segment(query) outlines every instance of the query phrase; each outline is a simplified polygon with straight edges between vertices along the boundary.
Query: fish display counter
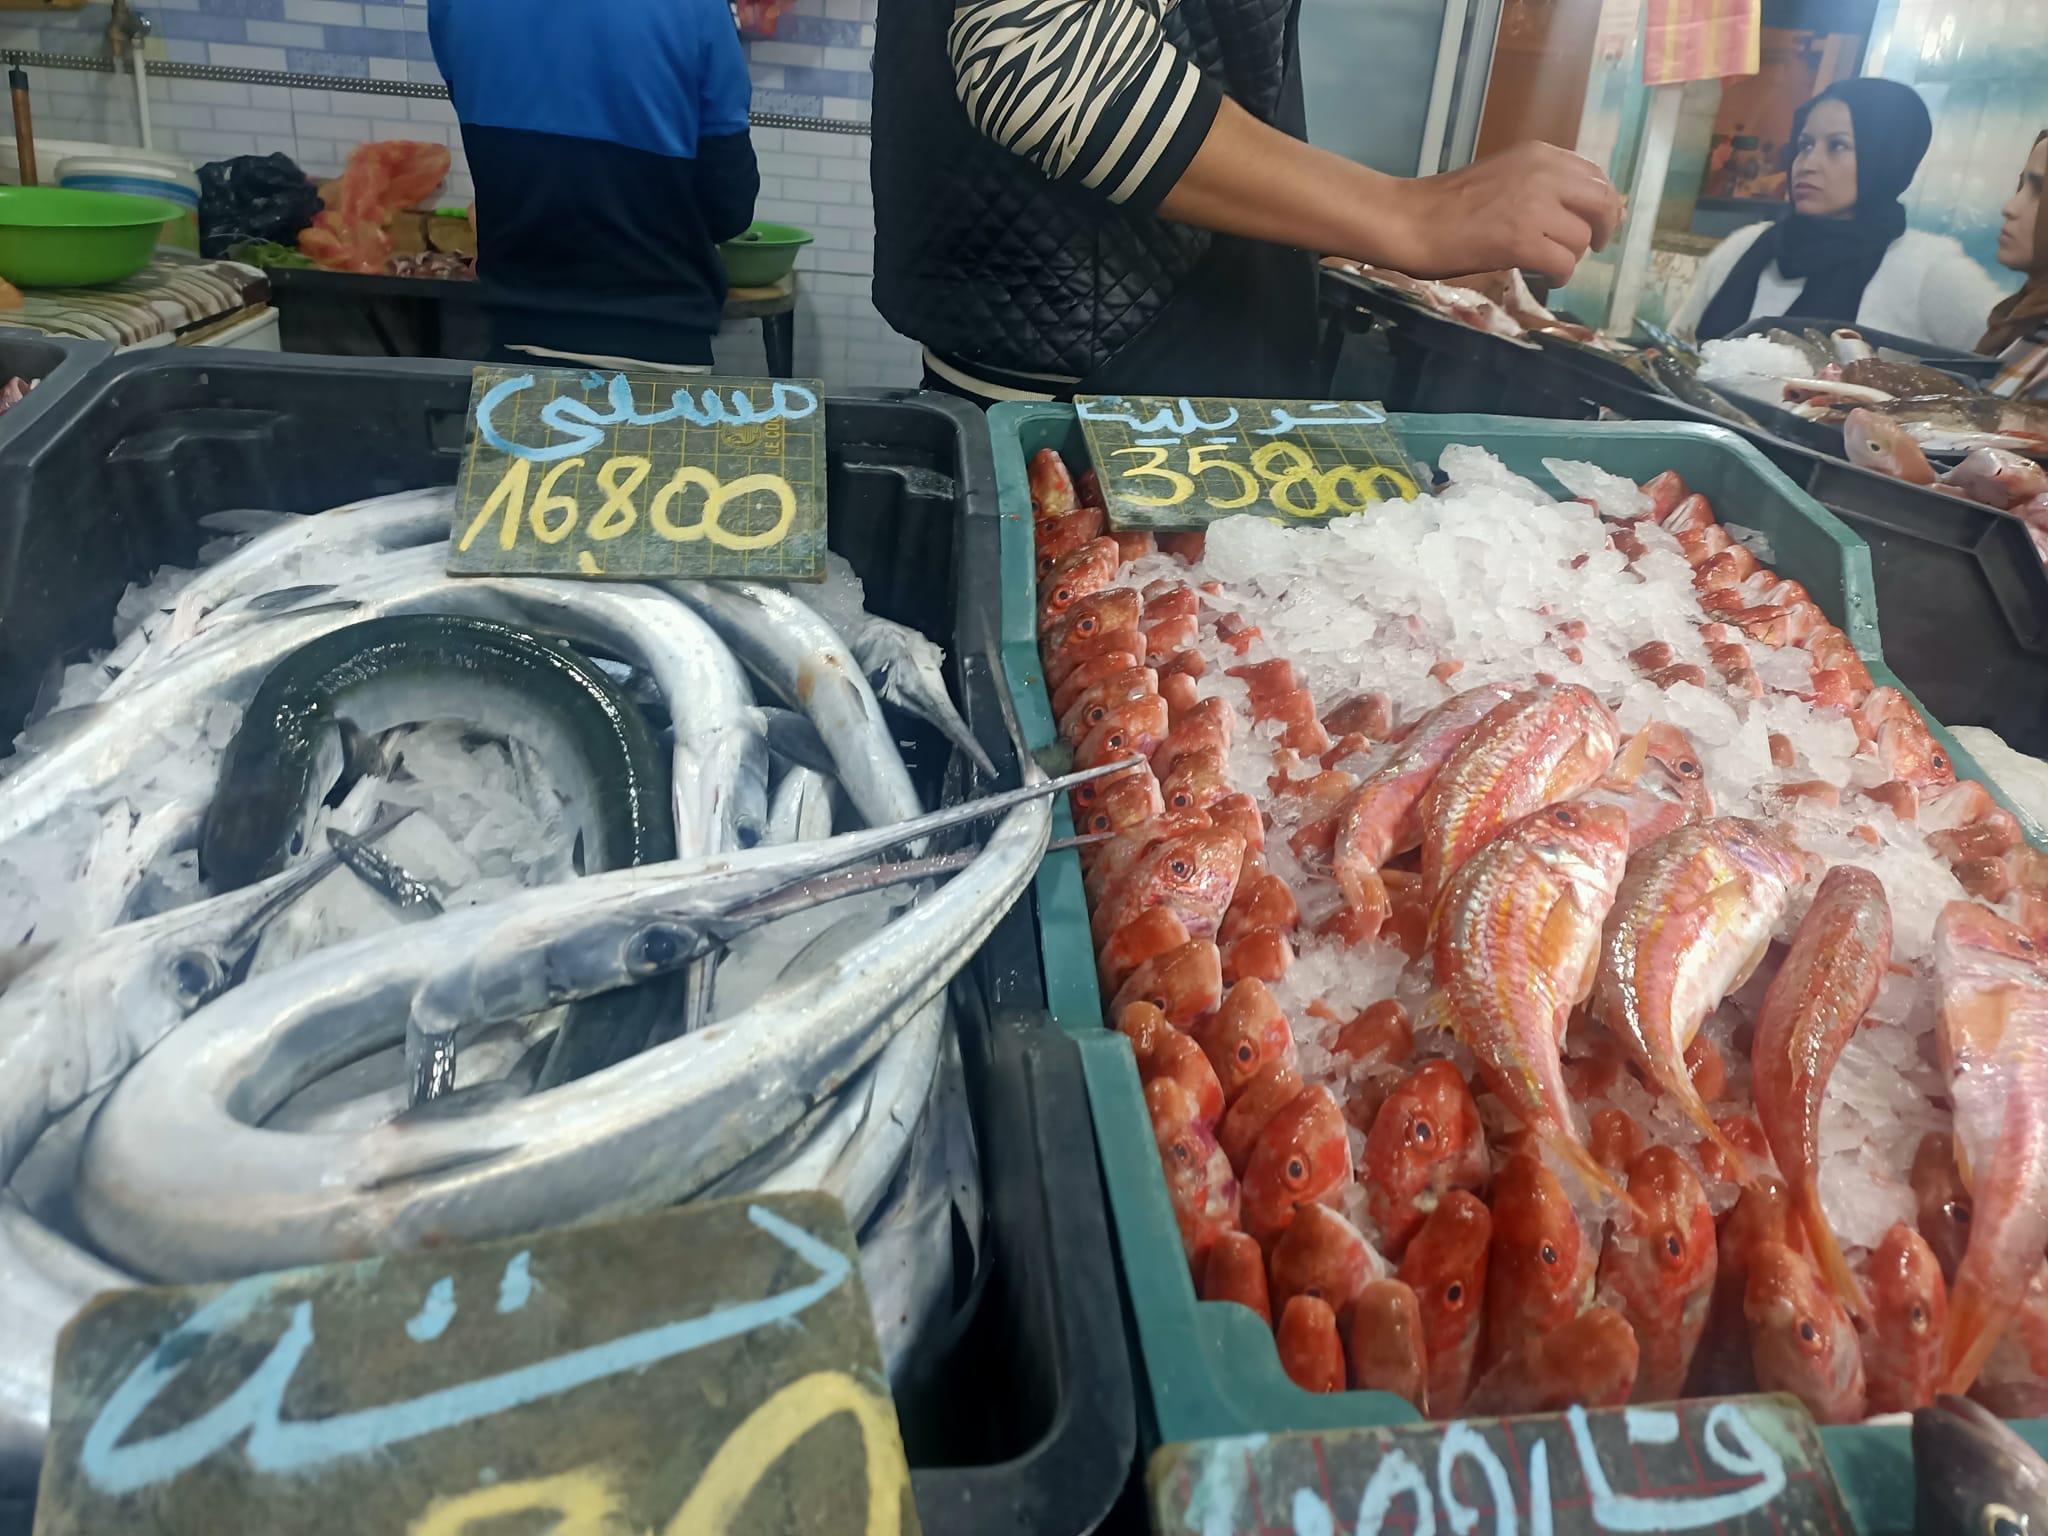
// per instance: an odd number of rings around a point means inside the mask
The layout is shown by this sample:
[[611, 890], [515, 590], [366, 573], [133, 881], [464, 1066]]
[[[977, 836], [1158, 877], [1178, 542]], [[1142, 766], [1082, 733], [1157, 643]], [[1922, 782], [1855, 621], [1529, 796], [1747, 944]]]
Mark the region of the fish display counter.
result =
[[0, 778], [0, 1528], [27, 1528], [60, 1327], [97, 1292], [145, 1281], [195, 1282], [540, 1230], [756, 1190], [825, 1189], [850, 1215], [926, 1531], [988, 1532], [993, 1509], [1034, 1533], [1092, 1530], [1122, 1489], [1136, 1442], [1130, 1377], [1077, 1050], [1026, 1010], [983, 940], [1031, 918], [1016, 908], [1049, 842], [1053, 781], [1019, 747], [996, 663], [997, 518], [986, 433], [969, 410], [909, 391], [825, 400], [831, 550], [822, 583], [569, 581], [446, 574], [471, 372], [449, 364], [158, 355], [113, 362], [0, 445], [0, 713], [13, 743]]
[[1335, 365], [1346, 331], [1382, 334], [1394, 368], [1384, 398], [1394, 409], [1718, 424], [1739, 433], [1812, 498], [1855, 530], [1869, 548], [1895, 665], [1908, 685], [1942, 720], [1993, 729], [2018, 749], [2039, 756], [2048, 745], [2048, 574], [2035, 524], [2048, 525], [2047, 476], [2037, 455], [2048, 445], [2048, 416], [2040, 405], [1996, 400], [1978, 393], [1984, 362], [1877, 333], [1803, 324], [1797, 334], [1761, 321], [1735, 337], [1696, 348], [1647, 328], [1626, 344], [1573, 325], [1511, 287], [1416, 282], [1395, 274], [1326, 262], [1323, 277], [1329, 359]]
[[24, 427], [31, 419], [54, 407], [58, 398], [112, 353], [112, 348], [104, 343], [62, 340], [19, 328], [8, 328], [0, 317], [0, 440]]
[[1084, 766], [1139, 765], [1070, 795], [1072, 825], [1102, 842], [1049, 857], [1035, 884], [1047, 1006], [1081, 1043], [1158, 1441], [1617, 1407], [1762, 1390], [1794, 1394], [1814, 1418], [1859, 1530], [1911, 1529], [1915, 1494], [1906, 1415], [1964, 1392], [2046, 1447], [2048, 1160], [2034, 1156], [2048, 1024], [2048, 855], [2027, 821], [1889, 671], [1864, 544], [1735, 435], [1719, 428], [1396, 415], [1388, 423], [1438, 485], [1328, 522], [1238, 515], [1189, 533], [1115, 528], [1072, 408], [1007, 404], [990, 413], [1005, 501], [1003, 655], [1030, 743]]

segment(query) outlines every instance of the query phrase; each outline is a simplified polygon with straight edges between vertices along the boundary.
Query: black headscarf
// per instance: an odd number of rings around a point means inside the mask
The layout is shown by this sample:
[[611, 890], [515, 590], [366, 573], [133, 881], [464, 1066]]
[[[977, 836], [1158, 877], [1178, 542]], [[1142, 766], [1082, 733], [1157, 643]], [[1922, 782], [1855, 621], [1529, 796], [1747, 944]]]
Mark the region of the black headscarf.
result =
[[1857, 203], [1849, 219], [1805, 216], [1790, 210], [1745, 251], [1706, 309], [1696, 332], [1700, 340], [1721, 339], [1750, 321], [1760, 276], [1775, 261], [1785, 277], [1805, 282], [1788, 315], [1854, 321], [1866, 288], [1888, 249], [1906, 229], [1906, 214], [1900, 201], [1931, 144], [1932, 122], [1926, 106], [1912, 86], [1880, 78], [1859, 78], [1836, 83], [1799, 109], [1794, 118], [1792, 144], [1796, 147], [1811, 111], [1822, 101], [1837, 100], [1847, 106], [1853, 122], [1857, 168]]

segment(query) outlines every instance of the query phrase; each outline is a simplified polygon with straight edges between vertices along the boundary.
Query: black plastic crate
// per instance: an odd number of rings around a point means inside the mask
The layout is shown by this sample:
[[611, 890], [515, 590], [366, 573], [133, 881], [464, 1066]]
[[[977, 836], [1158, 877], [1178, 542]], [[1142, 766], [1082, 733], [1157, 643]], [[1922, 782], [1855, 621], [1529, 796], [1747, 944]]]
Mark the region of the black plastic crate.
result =
[[[955, 985], [956, 1018], [982, 1162], [987, 1263], [953, 1320], [914, 1360], [898, 1402], [923, 1529], [935, 1536], [1075, 1536], [1096, 1528], [1124, 1489], [1136, 1448], [1133, 1394], [1116, 1275], [1079, 1055], [1073, 1043], [1018, 1009], [1018, 961], [1010, 948], [993, 943]], [[189, 559], [204, 536], [196, 519], [211, 509], [252, 506], [311, 512], [366, 496], [455, 480], [470, 385], [468, 368], [437, 362], [157, 353], [118, 361], [0, 450], [0, 728], [15, 729], [53, 655], [107, 642], [112, 606], [125, 585], [166, 561]], [[954, 400], [912, 391], [835, 394], [827, 399], [830, 544], [860, 570], [873, 608], [944, 642], [969, 718], [1009, 785], [1022, 767], [1005, 721], [998, 653], [999, 517], [989, 441], [982, 416]], [[912, 769], [930, 793], [943, 761], [933, 737], [911, 739]], [[1027, 900], [1007, 920], [1025, 925], [1027, 969], [1035, 985], [1037, 964]], [[0, 1499], [0, 1533], [12, 1536], [9, 1507]]]
[[35, 382], [38, 386], [24, 400], [0, 416], [0, 441], [20, 432], [32, 421], [54, 409], [60, 396], [75, 386], [97, 365], [113, 354], [109, 343], [51, 337], [30, 329], [0, 325], [0, 384], [17, 377]]

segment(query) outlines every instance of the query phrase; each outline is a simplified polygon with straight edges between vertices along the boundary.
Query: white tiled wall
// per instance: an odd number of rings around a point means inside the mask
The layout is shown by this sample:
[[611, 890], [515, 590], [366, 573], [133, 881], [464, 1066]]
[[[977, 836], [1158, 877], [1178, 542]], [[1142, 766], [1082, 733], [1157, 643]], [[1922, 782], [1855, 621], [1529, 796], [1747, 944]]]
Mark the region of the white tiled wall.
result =
[[[836, 386], [913, 384], [919, 375], [917, 347], [891, 332], [870, 303], [874, 239], [866, 135], [757, 128], [753, 136], [763, 175], [757, 217], [803, 227], [817, 237], [798, 260], [802, 296], [795, 325], [797, 370]], [[455, 159], [441, 202], [464, 203], [474, 195], [452, 110], [446, 101], [152, 77], [149, 85], [156, 146], [201, 162], [283, 150], [315, 177], [335, 175], [361, 141], [402, 137], [448, 144]], [[364, 5], [353, 0], [145, 0], [171, 60], [384, 79], [438, 80], [425, 39], [426, 0]], [[868, 118], [876, 0], [797, 0], [772, 39], [748, 43], [756, 110], [855, 122]], [[133, 82], [125, 76], [37, 68], [32, 83], [39, 137], [133, 144], [139, 141]], [[103, 54], [106, 12], [101, 8], [73, 12], [0, 14], [0, 49]], [[721, 369], [755, 373], [765, 366], [757, 322], [728, 327], [717, 346]]]

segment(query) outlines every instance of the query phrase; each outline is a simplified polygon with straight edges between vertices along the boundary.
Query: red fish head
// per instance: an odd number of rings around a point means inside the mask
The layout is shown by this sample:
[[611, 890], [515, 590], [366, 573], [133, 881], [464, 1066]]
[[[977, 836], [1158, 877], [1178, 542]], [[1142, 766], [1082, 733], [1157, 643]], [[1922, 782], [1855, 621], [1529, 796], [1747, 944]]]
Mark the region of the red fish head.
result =
[[1077, 742], [1104, 719], [1112, 708], [1127, 702], [1145, 699], [1159, 694], [1157, 674], [1150, 668], [1134, 666], [1099, 679], [1080, 693], [1060, 718], [1058, 725], [1060, 735], [1070, 742]]
[[1315, 1202], [1351, 1180], [1351, 1162], [1346, 1128], [1336, 1099], [1320, 1084], [1305, 1089], [1266, 1124], [1252, 1151], [1243, 1178], [1244, 1228], [1264, 1245], [1278, 1239], [1292, 1223], [1301, 1207]]
[[1909, 1177], [1915, 1196], [1917, 1229], [1928, 1243], [1945, 1279], [1952, 1283], [1969, 1241], [1973, 1211], [1972, 1200], [1960, 1177], [1951, 1136], [1930, 1132], [1919, 1143]]
[[1575, 886], [1589, 886], [1610, 893], [1618, 884], [1630, 850], [1630, 823], [1628, 814], [1619, 807], [1572, 800], [1544, 807], [1511, 832], [1547, 866]]
[[1879, 727], [1877, 738], [1878, 760], [1894, 778], [1922, 788], [1945, 788], [1957, 782], [1953, 762], [1923, 721], [1916, 716], [1909, 721], [1889, 721]]
[[1632, 847], [1640, 847], [1681, 827], [1712, 817], [1713, 803], [1700, 755], [1684, 732], [1667, 723], [1655, 722], [1641, 730], [1626, 744], [1609, 776], [1590, 798], [1621, 806], [1628, 813]]
[[1395, 1256], [1401, 1253], [1445, 1190], [1483, 1185], [1488, 1171], [1487, 1147], [1476, 1104], [1462, 1074], [1448, 1061], [1440, 1059], [1425, 1063], [1401, 1082], [1382, 1104], [1365, 1142], [1363, 1164], [1369, 1212], [1385, 1251]]
[[1396, 1279], [1382, 1279], [1367, 1284], [1352, 1303], [1347, 1357], [1350, 1383], [1354, 1390], [1385, 1391], [1401, 1396], [1420, 1412], [1426, 1412], [1428, 1367], [1424, 1328], [1418, 1299], [1411, 1287]]
[[1206, 809], [1216, 801], [1231, 793], [1224, 750], [1219, 747], [1207, 747], [1180, 754], [1160, 787], [1168, 805], [1178, 809]]
[[1183, 1240], [1185, 1254], [1197, 1275], [1217, 1237], [1237, 1226], [1239, 1187], [1208, 1125], [1199, 1114], [1193, 1096], [1173, 1080], [1161, 1078], [1146, 1084], [1147, 1105], [1171, 1202]]
[[1052, 710], [1056, 718], [1063, 719], [1082, 695], [1099, 683], [1139, 666], [1139, 655], [1132, 651], [1115, 650], [1094, 655], [1076, 664], [1052, 694]]
[[1198, 938], [1213, 934], [1231, 899], [1245, 850], [1241, 839], [1227, 830], [1211, 827], [1166, 840], [1152, 849], [1134, 866], [1108, 909], [1118, 926], [1152, 906], [1169, 906]]
[[[1063, 628], [1063, 619], [1085, 598], [1112, 588], [1122, 558], [1114, 539], [1098, 538], [1065, 555], [1039, 583], [1038, 631], [1042, 637], [1051, 637]], [[1126, 623], [1109, 627], [1135, 629], [1141, 606], [1135, 590]]]
[[1183, 1030], [1217, 1008], [1223, 997], [1220, 953], [1215, 943], [1207, 940], [1194, 940], [1142, 964], [1130, 975], [1111, 1003], [1111, 1012], [1118, 1015], [1126, 1004], [1143, 1001], [1160, 1010], [1170, 1025]]
[[1413, 1289], [1418, 1301], [1430, 1373], [1432, 1411], [1455, 1414], [1469, 1385], [1485, 1311], [1487, 1277], [1493, 1220], [1483, 1201], [1467, 1191], [1448, 1192], [1409, 1244], [1400, 1264], [1399, 1279]]
[[1069, 704], [1083, 690], [1074, 680], [1083, 669], [1107, 656], [1121, 656], [1124, 666], [1136, 664], [1143, 656], [1143, 639], [1134, 629], [1119, 629], [1097, 634], [1091, 638], [1071, 637], [1063, 649], [1042, 648], [1046, 681], [1053, 690], [1055, 699], [1064, 694]]
[[1654, 1145], [1642, 1152], [1631, 1165], [1627, 1188], [1637, 1210], [1624, 1216], [1623, 1228], [1645, 1245], [1661, 1290], [1670, 1294], [1693, 1295], [1712, 1275], [1718, 1254], [1714, 1215], [1699, 1180], [1680, 1155], [1668, 1145]]
[[1220, 753], [1226, 751], [1232, 738], [1233, 720], [1226, 702], [1218, 696], [1202, 700], [1180, 716], [1154, 756], [1154, 769], [1170, 780], [1180, 759], [1189, 753], [1210, 749]]
[[1269, 1273], [1272, 1305], [1282, 1309], [1294, 1295], [1317, 1295], [1341, 1315], [1367, 1282], [1384, 1276], [1387, 1267], [1363, 1234], [1342, 1215], [1322, 1204], [1304, 1204], [1272, 1250]]
[[1334, 1310], [1319, 1298], [1304, 1295], [1295, 1297], [1282, 1311], [1275, 1332], [1275, 1348], [1284, 1371], [1295, 1384], [1308, 1392], [1335, 1393], [1345, 1390], [1345, 1356]]
[[1275, 1060], [1246, 1083], [1231, 1102], [1218, 1129], [1219, 1140], [1233, 1168], [1243, 1175], [1261, 1134], [1276, 1115], [1301, 1093], [1304, 1085], [1293, 1063]]
[[1192, 1026], [1192, 1035], [1210, 1059], [1224, 1087], [1226, 1100], [1234, 1100], [1240, 1090], [1270, 1062], [1294, 1062], [1294, 1037], [1285, 1015], [1264, 981], [1251, 977], [1233, 985], [1214, 1013]]
[[1235, 1302], [1253, 1312], [1270, 1328], [1273, 1324], [1264, 1254], [1255, 1241], [1241, 1231], [1231, 1231], [1220, 1235], [1211, 1247], [1197, 1290], [1202, 1300]]
[[1868, 1269], [1868, 1293], [1871, 1309], [1864, 1346], [1872, 1412], [1911, 1411], [1930, 1403], [1941, 1376], [1947, 1310], [1947, 1288], [1937, 1257], [1926, 1239], [1911, 1226], [1897, 1222], [1871, 1253]]
[[1099, 509], [1085, 507], [1040, 522], [1037, 526], [1037, 550], [1036, 573], [1042, 582], [1067, 555], [1102, 536], [1105, 525], [1104, 515]]
[[[1103, 717], [1082, 740], [1075, 753], [1075, 767], [1085, 769], [1124, 759], [1144, 759], [1164, 739], [1168, 730], [1167, 708], [1163, 699], [1151, 696], [1124, 701], [1106, 710]], [[1078, 801], [1086, 791], [1103, 782], [1098, 780], [1075, 787], [1074, 795]]]
[[1850, 411], [1843, 428], [1844, 446], [1850, 461], [1858, 466], [1917, 485], [1933, 485], [1938, 477], [1920, 446], [1895, 419], [1861, 407]]
[[1060, 454], [1052, 448], [1044, 448], [1035, 453], [1028, 467], [1028, 481], [1034, 512], [1039, 519], [1050, 519], [1073, 511], [1079, 503], [1076, 488], [1066, 464]]
[[1865, 1416], [1866, 1395], [1862, 1356], [1853, 1324], [1814, 1266], [1783, 1244], [1765, 1243], [1753, 1253], [1744, 1292], [1744, 1314], [1749, 1326], [1752, 1359], [1759, 1386], [1765, 1391], [1788, 1391], [1799, 1397], [1819, 1423], [1851, 1423]]
[[1368, 1006], [1338, 1031], [1331, 1044], [1331, 1049], [1362, 1065], [1385, 1066], [1407, 1061], [1413, 1055], [1414, 1041], [1413, 1026], [1406, 1007], [1396, 999], [1384, 999]]
[[1110, 775], [1087, 807], [1075, 807], [1076, 830], [1085, 834], [1120, 834], [1134, 831], [1161, 814], [1165, 806], [1158, 781], [1148, 767], [1136, 767], [1125, 773]]
[[1548, 1326], [1576, 1315], [1584, 1302], [1587, 1278], [1586, 1247], [1580, 1224], [1563, 1184], [1538, 1157], [1524, 1152], [1507, 1158], [1496, 1178], [1491, 1205], [1494, 1221], [1488, 1285], [1496, 1307], [1509, 1304], [1515, 1317], [1511, 1327]]
[[[1045, 649], [1057, 653], [1070, 651], [1079, 642], [1091, 641], [1104, 634], [1136, 630], [1143, 602], [1136, 589], [1103, 583], [1084, 591], [1073, 591], [1077, 582], [1064, 579], [1047, 601], [1050, 605], [1063, 593], [1072, 591], [1073, 595], [1051, 610], [1053, 618], [1043, 631]], [[1077, 553], [1077, 558], [1109, 542], [1100, 541]]]

